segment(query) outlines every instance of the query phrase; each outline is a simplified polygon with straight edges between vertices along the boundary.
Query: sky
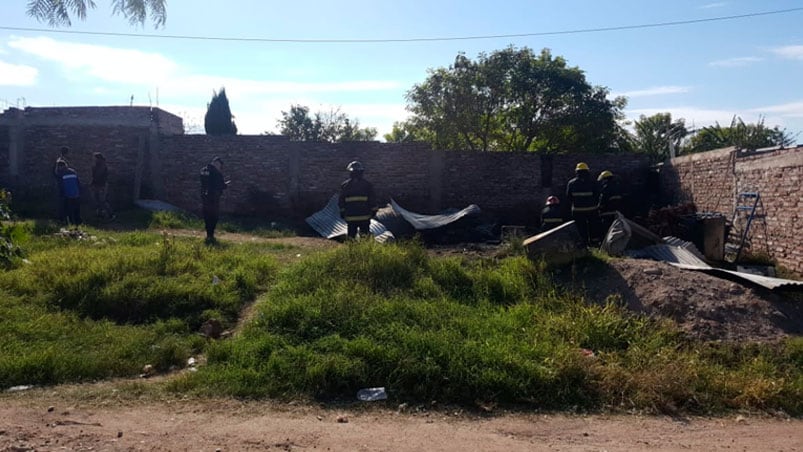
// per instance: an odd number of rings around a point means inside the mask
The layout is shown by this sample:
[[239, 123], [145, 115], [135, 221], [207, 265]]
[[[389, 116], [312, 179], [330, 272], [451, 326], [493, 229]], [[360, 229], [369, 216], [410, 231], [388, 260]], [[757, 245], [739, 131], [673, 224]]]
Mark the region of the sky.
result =
[[[674, 119], [684, 118], [688, 128], [730, 124], [733, 117], [784, 129], [803, 144], [803, 0], [675, 0], [670, 2], [657, 0], [406, 0], [307, 0], [303, 2], [264, 0], [167, 0], [167, 22], [156, 30], [152, 24], [134, 25], [111, 12], [111, 0], [96, 0], [85, 21], [74, 19], [71, 27], [52, 28], [26, 15], [27, 0], [2, 0], [0, 7], [0, 111], [10, 107], [137, 105], [156, 106], [183, 117], [187, 133], [203, 133], [203, 117], [214, 92], [224, 86], [240, 134], [278, 133], [280, 115], [296, 103], [324, 113], [337, 108], [364, 127], [376, 127], [380, 137], [407, 116], [405, 92], [426, 79], [428, 69], [449, 66], [460, 51], [471, 58], [510, 46], [546, 49], [584, 71], [589, 84], [608, 87], [612, 96], [627, 96], [626, 116], [632, 121], [642, 116], [669, 111]], [[721, 18], [799, 8], [785, 13], [667, 26], [654, 26], [597, 32], [587, 30]], [[253, 40], [177, 39], [153, 35], [249, 39]], [[368, 40], [374, 42], [345, 42], [341, 40]], [[91, 33], [126, 34], [118, 36]]]

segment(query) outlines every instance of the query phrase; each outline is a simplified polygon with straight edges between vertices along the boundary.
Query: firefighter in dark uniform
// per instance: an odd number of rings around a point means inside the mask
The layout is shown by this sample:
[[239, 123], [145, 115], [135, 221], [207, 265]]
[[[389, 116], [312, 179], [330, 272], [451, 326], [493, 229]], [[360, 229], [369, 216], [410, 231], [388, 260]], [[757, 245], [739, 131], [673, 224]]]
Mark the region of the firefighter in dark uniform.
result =
[[598, 180], [600, 185], [599, 212], [603, 234], [606, 234], [611, 225], [616, 218], [617, 212], [622, 212], [623, 202], [623, 198], [618, 181], [611, 171], [605, 170], [599, 175]]
[[582, 240], [585, 245], [598, 240], [599, 218], [598, 210], [599, 194], [597, 183], [591, 178], [588, 165], [583, 162], [576, 164], [576, 177], [568, 182], [566, 192], [566, 196], [571, 204], [572, 217], [578, 229]]
[[370, 221], [377, 211], [374, 207], [374, 194], [372, 184], [363, 178], [364, 168], [362, 164], [358, 161], [353, 161], [346, 167], [350, 174], [349, 179], [342, 183], [338, 202], [341, 217], [345, 220], [348, 226], [348, 236], [351, 240], [356, 237], [358, 230], [362, 236], [370, 234]]
[[564, 222], [564, 220], [559, 203], [558, 197], [554, 196], [549, 196], [546, 201], [546, 204], [541, 213], [541, 233], [552, 229], [558, 226]]
[[221, 171], [223, 164], [222, 159], [215, 157], [210, 163], [201, 169], [200, 174], [201, 187], [202, 209], [206, 232], [206, 243], [216, 243], [214, 235], [216, 226], [219, 219], [219, 209], [220, 199], [229, 182], [225, 181]]

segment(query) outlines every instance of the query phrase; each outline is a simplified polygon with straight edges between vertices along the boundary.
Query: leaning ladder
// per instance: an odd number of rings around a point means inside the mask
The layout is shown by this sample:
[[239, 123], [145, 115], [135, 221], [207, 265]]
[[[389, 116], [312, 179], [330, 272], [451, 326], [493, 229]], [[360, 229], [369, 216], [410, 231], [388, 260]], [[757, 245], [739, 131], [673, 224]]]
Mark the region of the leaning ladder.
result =
[[756, 211], [759, 205], [761, 198], [759, 192], [743, 192], [738, 194], [736, 198], [735, 208], [731, 222], [731, 227], [728, 239], [725, 245], [725, 260], [732, 263], [737, 262], [744, 248], [752, 222], [756, 216]]

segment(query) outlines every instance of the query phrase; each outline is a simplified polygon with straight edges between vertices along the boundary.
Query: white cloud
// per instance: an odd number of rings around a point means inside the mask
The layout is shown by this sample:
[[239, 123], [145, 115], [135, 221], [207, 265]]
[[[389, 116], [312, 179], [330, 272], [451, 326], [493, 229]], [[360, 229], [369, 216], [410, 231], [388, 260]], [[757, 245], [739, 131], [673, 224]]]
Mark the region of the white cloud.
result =
[[750, 65], [764, 60], [758, 57], [736, 57], [727, 59], [712, 61], [707, 65], [714, 67], [726, 67], [730, 68], [735, 67], [742, 67]]
[[155, 84], [175, 74], [178, 68], [175, 63], [161, 55], [128, 49], [120, 49], [103, 46], [64, 42], [44, 37], [33, 38], [15, 37], [8, 42], [9, 47], [60, 64], [71, 76], [80, 77], [87, 75], [103, 81], [133, 84]]
[[35, 86], [38, 75], [38, 70], [34, 67], [23, 65], [19, 65], [3, 62], [5, 61], [0, 60], [0, 86]]
[[782, 58], [798, 60], [803, 60], [803, 45], [791, 45], [771, 49], [771, 51]]
[[713, 2], [715, 3], [710, 3], [699, 6], [698, 9], [710, 9], [719, 8], [723, 7], [727, 5], [727, 2]]
[[612, 93], [611, 96], [625, 96], [629, 98], [643, 97], [673, 94], [680, 94], [689, 92], [692, 88], [683, 86], [660, 86], [639, 90], [635, 90], [618, 93]]
[[768, 106], [752, 109], [749, 111], [762, 115], [777, 115], [782, 117], [803, 118], [803, 100], [794, 102], [782, 104]]
[[84, 79], [88, 76], [103, 82], [135, 85], [153, 90], [157, 87], [162, 94], [187, 95], [211, 94], [212, 90], [225, 87], [228, 94], [235, 96], [250, 96], [254, 95], [359, 91], [397, 90], [401, 85], [397, 81], [375, 80], [363, 80], [323, 82], [267, 81], [188, 73], [176, 62], [160, 54], [102, 46], [58, 41], [47, 37], [29, 38], [15, 37], [8, 42], [10, 47], [62, 65], [70, 76]]

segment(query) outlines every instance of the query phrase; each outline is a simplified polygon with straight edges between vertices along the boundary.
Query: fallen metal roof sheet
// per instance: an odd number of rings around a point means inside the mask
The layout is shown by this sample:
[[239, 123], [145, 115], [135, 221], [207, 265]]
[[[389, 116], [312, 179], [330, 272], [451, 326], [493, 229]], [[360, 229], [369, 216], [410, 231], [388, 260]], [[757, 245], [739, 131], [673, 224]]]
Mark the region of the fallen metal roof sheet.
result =
[[[347, 223], [341, 218], [338, 203], [338, 194], [332, 196], [326, 206], [321, 210], [308, 217], [305, 221], [317, 232], [322, 236], [331, 239], [338, 237], [347, 235]], [[383, 224], [373, 219], [370, 222], [370, 231], [376, 241], [382, 243], [396, 239], [391, 232], [387, 230]]]
[[770, 277], [712, 267], [701, 259], [699, 251], [692, 244], [673, 237], [666, 237], [665, 240], [672, 244], [659, 244], [628, 252], [631, 257], [649, 258], [667, 263], [682, 269], [700, 271], [720, 276], [727, 275], [764, 287], [771, 290], [785, 288], [803, 289], [803, 281], [797, 281], [786, 279]]
[[433, 215], [427, 215], [414, 213], [402, 208], [391, 198], [391, 205], [394, 211], [400, 215], [417, 230], [422, 230], [433, 229], [441, 227], [457, 221], [463, 217], [480, 213], [480, 209], [477, 205], [472, 204], [465, 208], [456, 212]]

